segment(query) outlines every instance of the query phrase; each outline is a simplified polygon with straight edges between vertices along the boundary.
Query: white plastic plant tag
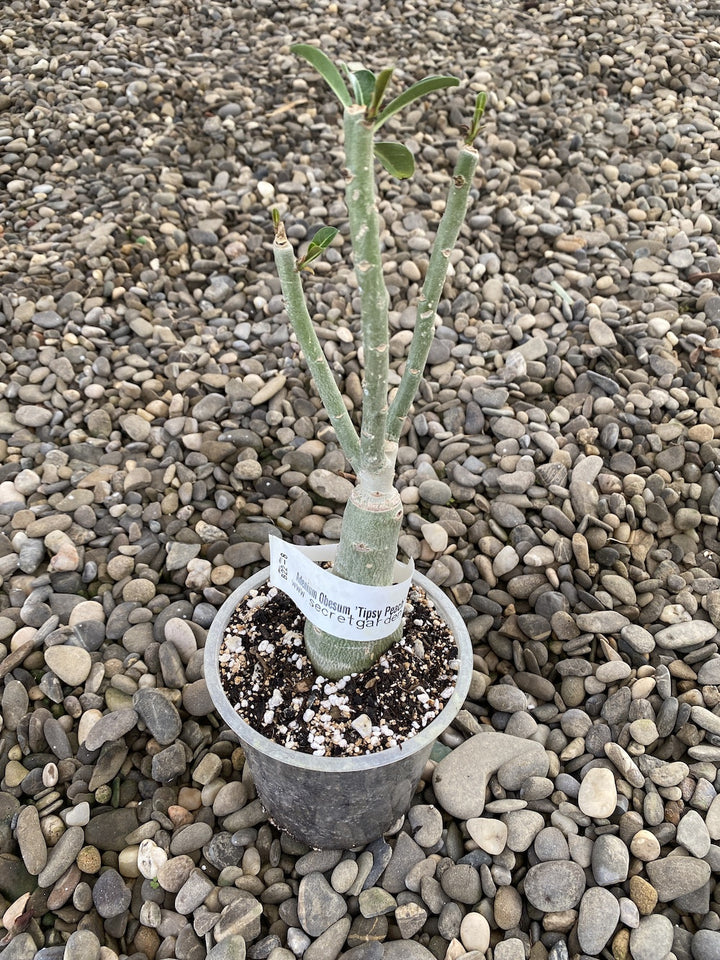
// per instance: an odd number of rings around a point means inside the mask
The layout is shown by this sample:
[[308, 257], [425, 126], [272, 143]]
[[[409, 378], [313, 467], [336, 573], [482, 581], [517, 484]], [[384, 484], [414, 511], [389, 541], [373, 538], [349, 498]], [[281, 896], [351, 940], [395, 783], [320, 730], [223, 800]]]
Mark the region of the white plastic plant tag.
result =
[[400, 624], [414, 569], [414, 563], [406, 564], [396, 561], [394, 571], [395, 584], [384, 587], [361, 585], [338, 578], [328, 569], [318, 566], [321, 562], [334, 560], [338, 545], [301, 547], [284, 542], [278, 537], [270, 537], [270, 584], [286, 593], [313, 625], [334, 635], [352, 641], [374, 641], [387, 636]]

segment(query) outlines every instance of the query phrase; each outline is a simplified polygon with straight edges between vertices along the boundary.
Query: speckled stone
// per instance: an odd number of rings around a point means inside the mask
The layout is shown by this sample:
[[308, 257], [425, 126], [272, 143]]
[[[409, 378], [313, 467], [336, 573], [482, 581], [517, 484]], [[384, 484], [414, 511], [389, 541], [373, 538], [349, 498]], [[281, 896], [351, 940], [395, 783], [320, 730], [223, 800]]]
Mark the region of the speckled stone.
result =
[[533, 906], [546, 913], [573, 909], [579, 902], [584, 892], [586, 883], [584, 871], [579, 865], [571, 861], [549, 861], [530, 867], [524, 879], [524, 887], [525, 895]]
[[578, 922], [578, 941], [583, 952], [591, 956], [599, 955], [614, 932], [620, 916], [620, 906], [616, 897], [607, 889], [599, 886], [590, 888], [584, 893], [579, 907]]

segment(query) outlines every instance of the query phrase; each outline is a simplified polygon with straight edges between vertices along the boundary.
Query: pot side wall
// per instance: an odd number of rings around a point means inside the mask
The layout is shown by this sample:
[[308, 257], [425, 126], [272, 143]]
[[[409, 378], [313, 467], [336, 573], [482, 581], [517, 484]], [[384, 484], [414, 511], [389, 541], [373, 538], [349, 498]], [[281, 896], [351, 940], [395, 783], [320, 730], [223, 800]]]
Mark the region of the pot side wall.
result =
[[263, 585], [269, 577], [269, 568], [265, 568], [243, 583], [225, 602], [210, 627], [205, 648], [205, 677], [213, 703], [227, 725], [236, 733], [244, 748], [259, 798], [275, 823], [294, 837], [312, 847], [324, 849], [345, 849], [363, 845], [379, 837], [407, 812], [433, 745], [461, 709], [469, 688], [472, 670], [472, 648], [466, 627], [454, 606], [436, 585], [420, 574], [414, 574], [413, 581], [425, 591], [451, 630], [459, 650], [461, 664], [455, 691], [440, 715], [422, 731], [399, 747], [364, 756], [343, 758], [317, 757], [286, 748], [267, 739], [244, 722], [233, 709], [220, 682], [219, 653], [226, 627], [234, 610], [247, 593]]

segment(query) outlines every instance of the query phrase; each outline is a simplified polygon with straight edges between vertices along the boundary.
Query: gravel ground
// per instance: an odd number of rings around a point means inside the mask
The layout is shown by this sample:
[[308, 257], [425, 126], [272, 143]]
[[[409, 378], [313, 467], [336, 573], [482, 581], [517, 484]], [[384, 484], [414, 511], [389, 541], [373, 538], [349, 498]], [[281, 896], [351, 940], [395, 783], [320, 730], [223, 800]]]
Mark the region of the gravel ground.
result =
[[[8, 0], [0, 13], [0, 322], [0, 679], [0, 896], [2, 960], [243, 960], [430, 960], [594, 957], [715, 960], [720, 956], [720, 652], [720, 411], [717, 386], [720, 351], [720, 101], [718, 7], [712, 1], [443, 3], [174, 0]], [[413, 308], [463, 122], [479, 88], [490, 91], [480, 176], [445, 293], [427, 375], [400, 452], [399, 485], [407, 513], [401, 549], [454, 597], [471, 631], [476, 657], [471, 697], [434, 756], [410, 814], [394, 835], [353, 853], [309, 852], [267, 824], [235, 740], [212, 711], [201, 669], [207, 626], [228, 592], [266, 561], [270, 530], [309, 544], [336, 539], [349, 488], [344, 461], [288, 331], [272, 261], [270, 208], [277, 204], [298, 244], [324, 221], [342, 233], [307, 284], [320, 337], [349, 405], [358, 407], [362, 369], [344, 220], [337, 108], [322, 83], [288, 52], [290, 42], [319, 40], [329, 53], [377, 69], [394, 62], [404, 83], [438, 71], [465, 81], [391, 123], [419, 160], [412, 183], [380, 178], [395, 371], [412, 336]]]

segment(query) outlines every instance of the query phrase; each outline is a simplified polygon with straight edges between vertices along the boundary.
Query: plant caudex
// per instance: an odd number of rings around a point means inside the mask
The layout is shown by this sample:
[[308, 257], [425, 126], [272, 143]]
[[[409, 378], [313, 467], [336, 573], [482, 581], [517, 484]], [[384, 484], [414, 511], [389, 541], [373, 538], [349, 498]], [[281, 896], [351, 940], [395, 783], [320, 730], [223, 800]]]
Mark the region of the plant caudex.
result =
[[[415, 328], [401, 382], [389, 403], [388, 295], [383, 276], [380, 240], [380, 224], [376, 206], [374, 158], [393, 176], [406, 179], [414, 172], [414, 159], [406, 146], [375, 140], [376, 131], [399, 110], [432, 91], [459, 84], [454, 77], [434, 76], [421, 80], [383, 106], [392, 70], [384, 70], [376, 76], [364, 68], [348, 73], [352, 96], [339, 70], [320, 49], [300, 43], [291, 48], [319, 72], [343, 105], [346, 163], [346, 200], [355, 271], [359, 290], [365, 365], [360, 433], [356, 431], [314, 331], [302, 289], [301, 272], [330, 245], [338, 231], [323, 226], [315, 234], [302, 260], [297, 260], [277, 211], [272, 211], [275, 228], [274, 254], [289, 318], [339, 442], [358, 479], [345, 511], [333, 573], [342, 579], [377, 587], [391, 584], [403, 512], [402, 503], [393, 483], [399, 436], [418, 389], [434, 334], [436, 311], [446, 277], [450, 256], [466, 214], [468, 195], [478, 161], [474, 146], [485, 103], [485, 94], [478, 95], [474, 116], [456, 163], [445, 210], [436, 235], [423, 287], [418, 298]], [[344, 640], [306, 623], [305, 645], [316, 672], [332, 679], [368, 669], [398, 637], [398, 631], [378, 641]]]

